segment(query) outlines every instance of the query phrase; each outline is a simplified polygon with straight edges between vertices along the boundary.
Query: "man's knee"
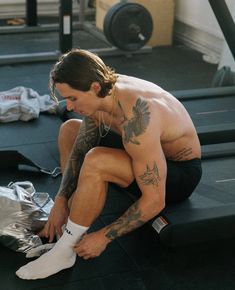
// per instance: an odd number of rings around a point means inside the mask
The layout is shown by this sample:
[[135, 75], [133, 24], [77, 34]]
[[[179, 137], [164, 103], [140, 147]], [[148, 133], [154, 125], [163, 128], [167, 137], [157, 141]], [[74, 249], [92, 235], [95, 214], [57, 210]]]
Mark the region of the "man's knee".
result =
[[95, 148], [90, 149], [88, 153], [86, 155], [84, 161], [84, 166], [85, 166], [90, 169], [88, 170], [91, 172], [97, 172], [101, 173], [104, 167], [105, 160], [106, 158], [106, 154], [104, 149], [100, 147], [93, 147]]
[[80, 127], [81, 121], [79, 120], [73, 119], [69, 119], [71, 120], [68, 120], [61, 125], [59, 132], [59, 140], [68, 140], [73, 139], [74, 141], [78, 133]]

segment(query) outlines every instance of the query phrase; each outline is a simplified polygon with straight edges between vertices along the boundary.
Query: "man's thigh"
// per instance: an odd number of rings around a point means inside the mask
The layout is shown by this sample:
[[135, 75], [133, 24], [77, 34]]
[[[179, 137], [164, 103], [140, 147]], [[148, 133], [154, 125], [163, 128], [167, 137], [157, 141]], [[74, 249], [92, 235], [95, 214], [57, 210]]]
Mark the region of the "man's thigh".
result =
[[92, 149], [87, 155], [84, 161], [90, 163], [88, 166], [92, 170], [96, 170], [102, 178], [102, 180], [109, 182], [114, 183], [122, 187], [126, 187], [133, 182], [134, 176], [132, 166], [132, 161], [129, 155], [124, 150], [120, 149], [99, 146]]

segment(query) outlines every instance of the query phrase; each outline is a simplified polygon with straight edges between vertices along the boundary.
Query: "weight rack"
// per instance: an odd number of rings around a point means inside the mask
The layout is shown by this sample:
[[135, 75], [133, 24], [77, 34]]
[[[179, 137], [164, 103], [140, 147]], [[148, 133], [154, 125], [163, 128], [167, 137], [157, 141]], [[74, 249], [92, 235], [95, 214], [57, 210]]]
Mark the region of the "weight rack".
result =
[[[45, 52], [27, 53], [0, 55], [0, 65], [7, 65], [19, 63], [37, 62], [46, 61], [56, 61], [60, 55], [72, 49], [73, 47], [72, 43], [73, 37], [72, 33], [74, 29], [83, 30], [87, 32], [110, 46], [111, 45], [107, 40], [102, 32], [97, 29], [93, 24], [85, 20], [86, 14], [85, 0], [79, 0], [79, 21], [73, 24], [72, 17], [73, 17], [72, 4], [72, 0], [59, 0], [59, 24], [38, 25], [37, 18], [37, 0], [26, 0], [26, 22], [27, 26], [13, 27], [8, 27], [0, 28], [0, 34], [21, 33], [44, 31], [46, 32], [59, 31], [59, 46], [58, 50]], [[101, 56], [110, 56], [125, 55], [130, 57], [134, 54], [145, 53], [151, 52], [152, 48], [149, 46], [144, 46], [137, 51], [132, 51], [130, 52], [121, 50], [113, 46], [110, 47], [94, 49], [88, 49], [88, 50]], [[87, 14], [93, 11], [89, 10]]]

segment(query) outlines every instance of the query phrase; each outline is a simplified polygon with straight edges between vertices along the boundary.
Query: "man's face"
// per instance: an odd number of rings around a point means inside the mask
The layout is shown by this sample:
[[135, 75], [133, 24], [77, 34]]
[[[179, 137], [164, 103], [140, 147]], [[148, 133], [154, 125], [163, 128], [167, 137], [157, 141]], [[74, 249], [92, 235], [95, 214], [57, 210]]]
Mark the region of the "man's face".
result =
[[68, 84], [64, 83], [56, 83], [55, 87], [58, 93], [66, 100], [67, 106], [67, 110], [69, 111], [73, 111], [85, 116], [91, 116], [97, 111], [98, 99], [99, 99], [95, 93], [94, 90], [90, 90], [85, 92], [84, 91], [76, 90], [70, 87]]

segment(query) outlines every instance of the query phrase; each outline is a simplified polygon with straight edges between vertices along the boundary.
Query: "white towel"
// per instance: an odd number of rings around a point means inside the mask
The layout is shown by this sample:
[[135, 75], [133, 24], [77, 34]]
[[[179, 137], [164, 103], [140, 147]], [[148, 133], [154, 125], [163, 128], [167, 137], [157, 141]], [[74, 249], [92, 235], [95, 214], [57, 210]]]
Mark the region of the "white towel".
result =
[[55, 112], [56, 104], [54, 100], [48, 95], [39, 95], [35, 90], [21, 86], [13, 88], [7, 91], [0, 92], [0, 122], [10, 122], [19, 120], [26, 121], [40, 117], [39, 116], [40, 112], [44, 112], [47, 111], [52, 113]]

